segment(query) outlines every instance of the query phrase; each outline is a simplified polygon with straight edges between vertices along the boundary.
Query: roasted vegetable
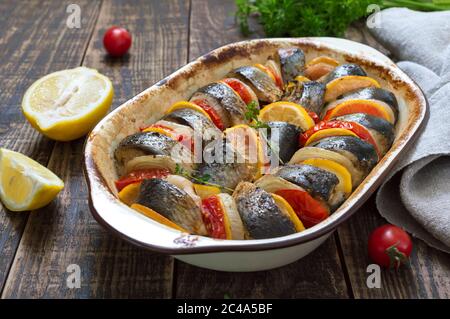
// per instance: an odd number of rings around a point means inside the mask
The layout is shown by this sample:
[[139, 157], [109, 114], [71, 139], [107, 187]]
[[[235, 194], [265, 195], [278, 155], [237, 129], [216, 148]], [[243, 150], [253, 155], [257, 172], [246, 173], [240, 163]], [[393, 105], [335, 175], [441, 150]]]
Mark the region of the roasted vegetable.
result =
[[229, 194], [221, 193], [223, 194], [213, 195], [202, 200], [202, 207], [203, 219], [209, 234], [211, 238], [242, 240], [245, 236], [245, 230], [233, 198]]
[[278, 101], [265, 106], [259, 113], [258, 118], [261, 122], [286, 122], [290, 124], [294, 125], [305, 131], [314, 126], [315, 123], [313, 119], [306, 109], [302, 106], [298, 104], [292, 102], [286, 101]]
[[119, 192], [127, 186], [131, 184], [138, 183], [142, 182], [144, 179], [155, 178], [161, 178], [166, 176], [171, 173], [169, 169], [163, 168], [141, 168], [139, 169], [137, 168], [128, 172], [123, 176], [117, 180], [115, 182], [116, 187]]
[[181, 227], [175, 223], [160, 214], [148, 207], [138, 204], [135, 203], [130, 206], [134, 209], [147, 217], [152, 219], [162, 224], [167, 226], [185, 233], [189, 233], [189, 231]]
[[351, 136], [334, 136], [325, 138], [311, 144], [310, 146], [321, 148], [337, 152], [349, 159], [360, 172], [365, 177], [376, 164], [378, 160], [378, 156], [373, 146], [357, 137]]
[[279, 64], [272, 59], [270, 59], [266, 62], [265, 66], [272, 75], [275, 80], [276, 85], [277, 85], [282, 91], [284, 86], [283, 79], [280, 66], [279, 65]]
[[207, 235], [207, 233], [202, 218], [201, 211], [191, 196], [183, 190], [165, 180], [154, 178], [144, 180], [141, 185], [139, 197], [137, 203], [150, 208], [191, 233], [201, 235]]
[[248, 182], [241, 182], [237, 187], [233, 194], [237, 208], [248, 234], [249, 239], [260, 239], [278, 237], [295, 233], [296, 229], [294, 224], [291, 219], [282, 212], [271, 195], [265, 191]]
[[269, 103], [274, 102], [280, 99], [282, 92], [276, 85], [272, 78], [264, 72], [257, 68], [253, 66], [244, 66], [246, 67], [241, 67], [234, 70], [227, 76], [234, 77], [239, 79], [248, 85], [255, 93], [260, 101]]
[[295, 77], [299, 75], [303, 75], [305, 63], [305, 56], [303, 51], [299, 48], [293, 48], [289, 48], [285, 49], [283, 48], [278, 50], [278, 55], [280, 63], [282, 76], [284, 83], [287, 83], [294, 80]]
[[305, 228], [303, 224], [290, 204], [282, 197], [276, 194], [271, 193], [271, 195], [275, 202], [275, 203], [284, 215], [288, 217], [292, 222], [294, 225], [296, 231], [299, 232], [304, 230]]
[[259, 105], [258, 98], [254, 92], [248, 85], [241, 81], [235, 78], [226, 78], [221, 80], [223, 82], [228, 85], [239, 95], [246, 105], [253, 103], [259, 108]]

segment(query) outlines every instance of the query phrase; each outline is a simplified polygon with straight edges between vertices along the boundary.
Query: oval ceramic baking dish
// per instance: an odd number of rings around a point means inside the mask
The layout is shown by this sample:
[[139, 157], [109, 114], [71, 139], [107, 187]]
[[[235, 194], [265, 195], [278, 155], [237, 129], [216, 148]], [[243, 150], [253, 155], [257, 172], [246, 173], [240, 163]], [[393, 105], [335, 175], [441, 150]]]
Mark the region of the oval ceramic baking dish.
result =
[[[333, 38], [298, 38], [294, 39], [264, 39], [240, 42], [221, 47], [197, 59], [120, 106], [101, 121], [94, 129], [87, 140], [85, 148], [85, 167], [92, 213], [98, 222], [119, 236], [139, 246], [158, 252], [172, 255], [179, 259], [197, 266], [218, 270], [231, 271], [252, 271], [269, 269], [285, 265], [305, 256], [325, 241], [338, 226], [349, 217], [364, 203], [380, 184], [398, 159], [412, 143], [426, 120], [428, 114], [426, 99], [417, 85], [388, 58], [373, 48], [348, 40]], [[137, 213], [118, 199], [114, 182], [117, 176], [113, 153], [118, 144], [123, 138], [160, 119], [164, 113], [174, 102], [188, 98], [196, 89], [221, 78], [234, 68], [255, 63], [262, 63], [278, 48], [298, 46], [305, 52], [307, 61], [320, 55], [327, 55], [343, 63], [356, 63], [362, 66], [370, 76], [379, 81], [381, 85], [394, 93], [398, 101], [399, 111], [395, 140], [391, 148], [370, 173], [345, 202], [326, 220], [304, 231], [287, 236], [267, 239], [251, 240], [219, 240], [201, 236], [189, 235], [163, 225]]]

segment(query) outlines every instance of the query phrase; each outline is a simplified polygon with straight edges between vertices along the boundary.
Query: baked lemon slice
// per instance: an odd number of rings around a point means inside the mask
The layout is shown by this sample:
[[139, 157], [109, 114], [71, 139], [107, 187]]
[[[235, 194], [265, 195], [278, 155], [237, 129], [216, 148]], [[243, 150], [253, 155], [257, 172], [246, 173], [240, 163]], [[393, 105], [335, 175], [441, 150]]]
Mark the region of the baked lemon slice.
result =
[[45, 206], [51, 202], [64, 187], [63, 181], [45, 167], [28, 157], [19, 153], [0, 148], [0, 199], [9, 210], [14, 211], [24, 211], [37, 209]]
[[35, 129], [52, 139], [60, 141], [70, 141], [86, 135], [106, 114], [112, 102], [113, 94], [113, 86], [109, 79], [95, 70], [84, 67], [59, 71], [47, 75], [33, 83], [26, 92], [22, 101], [22, 107], [24, 115]]
[[314, 126], [315, 125], [314, 121], [305, 109], [305, 108], [298, 104], [292, 102], [284, 101], [278, 101], [265, 106], [260, 112], [258, 117], [261, 121], [265, 122], [276, 121], [280, 121], [295, 125], [299, 127], [305, 131]]

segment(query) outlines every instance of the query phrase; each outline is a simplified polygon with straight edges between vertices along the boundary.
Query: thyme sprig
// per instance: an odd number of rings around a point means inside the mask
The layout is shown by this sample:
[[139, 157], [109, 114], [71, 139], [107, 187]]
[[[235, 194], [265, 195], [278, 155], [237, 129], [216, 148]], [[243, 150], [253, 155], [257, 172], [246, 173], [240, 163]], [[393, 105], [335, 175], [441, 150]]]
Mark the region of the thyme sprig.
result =
[[222, 190], [226, 190], [232, 192], [235, 190], [230, 188], [214, 183], [208, 181], [212, 178], [209, 174], [205, 174], [200, 176], [194, 176], [188, 172], [178, 163], [177, 163], [175, 167], [175, 174], [180, 175], [188, 179], [195, 181], [195, 182], [203, 184], [220, 188]]

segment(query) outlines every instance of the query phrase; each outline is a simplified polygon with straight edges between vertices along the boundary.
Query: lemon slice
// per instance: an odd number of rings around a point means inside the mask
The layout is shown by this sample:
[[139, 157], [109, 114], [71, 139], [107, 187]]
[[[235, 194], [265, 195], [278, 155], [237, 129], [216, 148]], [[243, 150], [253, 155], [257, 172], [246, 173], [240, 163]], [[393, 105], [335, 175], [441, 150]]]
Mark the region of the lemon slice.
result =
[[304, 161], [302, 163], [321, 168], [335, 174], [339, 181], [338, 188], [345, 193], [346, 197], [350, 195], [352, 191], [352, 178], [350, 173], [345, 167], [338, 163], [334, 161], [326, 159], [320, 158], [312, 158]]
[[295, 79], [297, 82], [307, 82], [311, 81], [310, 79], [304, 76], [300, 75], [298, 76], [296, 76]]
[[14, 211], [24, 211], [38, 209], [50, 203], [64, 187], [64, 182], [48, 169], [26, 156], [16, 152], [0, 148], [0, 199], [9, 210]]
[[301, 232], [301, 231], [305, 230], [305, 228], [303, 224], [289, 203], [282, 197], [273, 193], [271, 193], [271, 195], [274, 200], [276, 204], [285, 215], [292, 221], [297, 232]]
[[191, 109], [200, 113], [210, 120], [211, 120], [210, 116], [209, 115], [204, 109], [197, 105], [191, 102], [185, 101], [179, 101], [172, 105], [166, 112], [166, 114], [168, 114], [176, 110], [186, 108]]
[[347, 129], [339, 128], [328, 128], [330, 129], [326, 129], [320, 130], [311, 135], [308, 139], [305, 144], [305, 146], [307, 146], [312, 143], [321, 139], [332, 136], [353, 136], [358, 137], [355, 133]]
[[221, 189], [218, 187], [207, 185], [197, 184], [193, 184], [195, 192], [201, 199], [204, 199], [209, 197], [213, 195], [216, 195], [221, 193]]
[[300, 105], [292, 102], [282, 101], [278, 101], [270, 104], [266, 106], [261, 110], [259, 115], [259, 119], [264, 122], [275, 121], [280, 121], [289, 123], [300, 127], [304, 132], [315, 125], [314, 121], [305, 109]]
[[47, 75], [33, 83], [24, 95], [22, 102], [23, 113], [33, 127], [43, 134], [55, 140], [62, 141], [70, 141], [84, 136], [104, 117], [112, 103], [113, 93], [113, 87], [110, 80], [95, 70], [84, 67], [59, 71]]
[[128, 185], [121, 190], [118, 195], [119, 199], [123, 202], [129, 206], [137, 202], [138, 196], [139, 196], [141, 183], [137, 182], [138, 183], [133, 183]]

